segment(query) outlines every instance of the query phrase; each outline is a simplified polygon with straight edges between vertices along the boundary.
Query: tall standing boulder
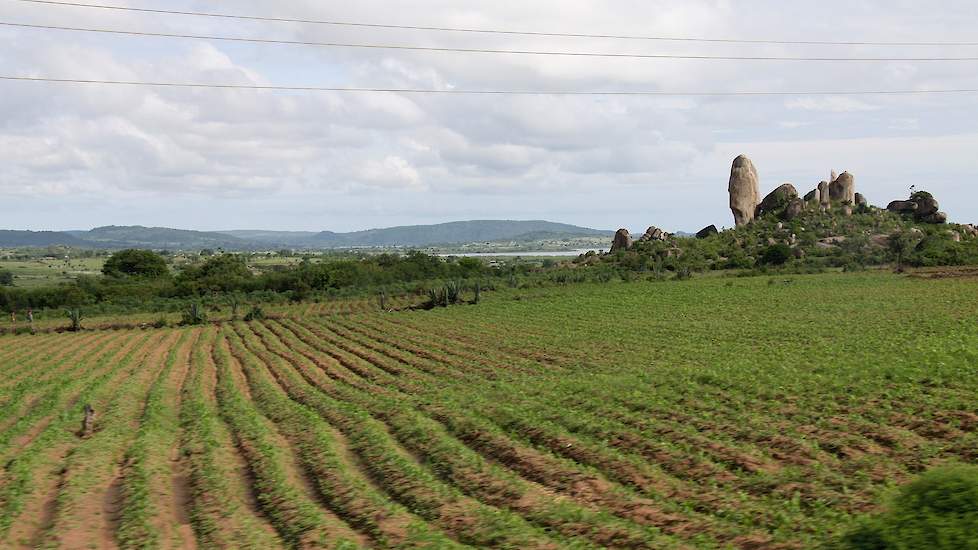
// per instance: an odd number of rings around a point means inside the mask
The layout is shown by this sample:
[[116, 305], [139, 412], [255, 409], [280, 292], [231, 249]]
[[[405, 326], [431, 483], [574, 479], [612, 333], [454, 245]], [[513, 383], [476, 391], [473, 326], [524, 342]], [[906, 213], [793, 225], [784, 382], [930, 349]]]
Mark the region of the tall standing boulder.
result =
[[855, 198], [854, 203], [856, 206], [863, 207], [868, 207], [868, 202], [864, 195], [860, 193], [855, 193], [854, 198]]
[[766, 196], [756, 208], [755, 217], [760, 216], [766, 213], [783, 211], [794, 199], [798, 198], [798, 193], [795, 187], [791, 183], [786, 183], [781, 185]]
[[816, 204], [820, 203], [820, 192], [818, 188], [815, 188], [807, 193], [804, 197], [804, 201], [807, 203], [811, 203]]
[[614, 253], [615, 252], [629, 249], [632, 245], [632, 240], [629, 231], [623, 228], [617, 231], [613, 239], [610, 252]]
[[818, 186], [819, 196], [820, 205], [824, 208], [828, 208], [831, 203], [830, 190], [830, 183], [826, 181], [821, 181]]
[[835, 202], [853, 204], [855, 204], [855, 187], [854, 178], [849, 172], [844, 172], [829, 184], [829, 189], [830, 199]]
[[759, 179], [755, 168], [751, 160], [742, 154], [733, 160], [728, 187], [729, 199], [729, 204], [735, 220], [735, 225], [739, 227], [748, 224], [754, 219], [756, 208], [760, 200]]

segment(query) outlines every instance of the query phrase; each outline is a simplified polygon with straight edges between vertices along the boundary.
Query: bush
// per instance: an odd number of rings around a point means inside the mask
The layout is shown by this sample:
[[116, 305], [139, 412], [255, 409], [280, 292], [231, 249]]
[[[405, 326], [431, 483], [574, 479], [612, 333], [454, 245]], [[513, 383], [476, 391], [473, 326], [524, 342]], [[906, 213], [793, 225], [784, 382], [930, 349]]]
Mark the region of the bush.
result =
[[978, 466], [952, 466], [931, 471], [921, 476], [917, 480], [902, 488], [884, 512], [878, 515], [863, 519], [858, 526], [843, 538], [841, 547], [855, 550], [872, 549], [925, 549], [941, 550], [978, 549]]
[[197, 302], [192, 302], [183, 313], [181, 324], [184, 325], [199, 325], [204, 324], [207, 320], [206, 310]]
[[253, 305], [249, 312], [244, 316], [244, 321], [249, 322], [259, 320], [264, 320], [266, 317], [264, 311], [260, 305]]
[[81, 323], [83, 316], [81, 310], [77, 308], [73, 308], [65, 311], [66, 316], [70, 322], [69, 330], [73, 332], [77, 332], [81, 330]]
[[0, 286], [13, 286], [14, 282], [14, 275], [11, 271], [7, 270], [0, 270]]
[[778, 243], [767, 247], [763, 252], [760, 259], [760, 262], [765, 265], [783, 265], [792, 257], [792, 249], [787, 245], [782, 243]]

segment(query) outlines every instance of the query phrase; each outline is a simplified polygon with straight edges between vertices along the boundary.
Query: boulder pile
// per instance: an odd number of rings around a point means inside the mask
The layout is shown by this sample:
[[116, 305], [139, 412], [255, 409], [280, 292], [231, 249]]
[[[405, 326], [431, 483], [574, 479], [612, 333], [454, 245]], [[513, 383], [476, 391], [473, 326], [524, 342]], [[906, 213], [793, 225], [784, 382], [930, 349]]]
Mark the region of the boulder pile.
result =
[[644, 234], [638, 240], [638, 242], [657, 241], [666, 241], [669, 235], [662, 230], [654, 226], [650, 226]]
[[794, 219], [809, 207], [827, 210], [834, 204], [842, 206], [842, 214], [851, 213], [854, 206], [868, 206], [865, 196], [855, 192], [855, 177], [847, 171], [839, 174], [832, 170], [830, 180], [820, 182], [816, 188], [810, 191], [801, 198], [796, 188], [791, 183], [784, 183], [761, 200], [759, 190], [759, 180], [756, 169], [750, 159], [743, 154], [734, 159], [728, 185], [729, 202], [736, 226], [742, 226], [765, 214], [774, 213], [787, 221]]
[[930, 193], [924, 192], [914, 192], [909, 200], [896, 200], [889, 203], [886, 210], [903, 215], [912, 216], [915, 221], [934, 224], [944, 224], [947, 220], [947, 214], [943, 212], [939, 211], [939, 203]]

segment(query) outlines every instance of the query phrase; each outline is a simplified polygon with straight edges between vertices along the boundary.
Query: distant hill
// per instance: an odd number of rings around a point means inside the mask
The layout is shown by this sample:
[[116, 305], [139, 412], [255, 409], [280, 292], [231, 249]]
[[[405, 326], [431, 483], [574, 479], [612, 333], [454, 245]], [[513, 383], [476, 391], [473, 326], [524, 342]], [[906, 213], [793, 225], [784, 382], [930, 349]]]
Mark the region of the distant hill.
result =
[[40, 231], [0, 230], [0, 246], [9, 247], [43, 247], [55, 245], [60, 245], [78, 247], [83, 247], [90, 246], [90, 244], [66, 232]]
[[229, 250], [247, 250], [263, 247], [260, 243], [221, 233], [154, 227], [132, 226], [104, 226], [85, 232], [74, 232], [75, 236], [90, 245], [105, 248], [140, 248], [163, 249], [184, 249], [222, 248]]
[[309, 240], [320, 233], [312, 231], [305, 232], [303, 231], [281, 231], [259, 230], [229, 230], [227, 231], [219, 231], [218, 233], [249, 241], [264, 243], [268, 245], [278, 245], [302, 247], [308, 244]]
[[0, 231], [0, 246], [14, 247], [64, 245], [85, 248], [139, 248], [181, 250], [217, 249], [232, 250], [258, 250], [280, 248], [317, 249], [363, 247], [419, 247], [487, 242], [516, 241], [521, 242], [591, 236], [612, 237], [614, 232], [591, 229], [567, 224], [543, 221], [475, 220], [428, 225], [406, 226], [367, 230], [347, 233], [256, 230], [236, 230], [212, 232], [141, 226], [105, 226], [86, 231], [44, 232], [18, 231]]
[[309, 242], [315, 246], [327, 248], [334, 247], [398, 246], [411, 247], [511, 240], [520, 241], [537, 240], [541, 238], [557, 238], [587, 236], [613, 236], [614, 232], [593, 229], [566, 224], [538, 220], [528, 221], [504, 220], [474, 220], [453, 222], [431, 225], [403, 226], [346, 233], [322, 232], [311, 238]]

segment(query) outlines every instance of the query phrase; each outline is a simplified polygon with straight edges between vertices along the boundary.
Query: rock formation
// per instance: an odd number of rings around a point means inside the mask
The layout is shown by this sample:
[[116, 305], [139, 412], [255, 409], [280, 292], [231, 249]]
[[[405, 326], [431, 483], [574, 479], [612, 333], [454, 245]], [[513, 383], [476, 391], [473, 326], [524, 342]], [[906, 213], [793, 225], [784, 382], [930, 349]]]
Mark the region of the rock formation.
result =
[[916, 211], [918, 207], [917, 203], [915, 201], [907, 200], [896, 200], [889, 203], [886, 209], [891, 212], [903, 214], [912, 213]]
[[934, 224], [942, 224], [947, 222], [947, 214], [939, 211], [939, 204], [933, 196], [925, 192], [917, 192], [908, 200], [898, 200], [890, 202], [886, 210], [904, 215], [912, 215], [915, 221]]
[[939, 211], [939, 203], [931, 196], [921, 196], [913, 200], [917, 206], [916, 210], [914, 212], [914, 216], [918, 219], [922, 219], [935, 214]]
[[766, 213], [781, 211], [794, 199], [798, 198], [798, 193], [795, 187], [789, 183], [784, 183], [766, 196], [756, 208], [755, 217], [761, 216]]
[[843, 203], [855, 204], [855, 188], [854, 177], [847, 172], [844, 172], [829, 184], [829, 194], [832, 201]]
[[916, 220], [924, 223], [935, 224], [943, 224], [947, 222], [947, 214], [944, 212], [935, 212], [935, 213], [918, 218]]
[[715, 235], [719, 234], [717, 227], [713, 224], [702, 229], [696, 233], [696, 238], [703, 239]]
[[820, 192], [818, 188], [815, 188], [807, 193], [804, 197], [804, 201], [807, 203], [811, 203], [816, 204], [820, 203]]
[[660, 229], [654, 226], [650, 226], [644, 234], [638, 240], [638, 242], [655, 241], [665, 241], [667, 237], [666, 233]]
[[632, 240], [628, 230], [623, 228], [617, 231], [614, 237], [611, 247], [610, 252], [614, 253], [621, 250], [628, 250], [632, 245]]
[[756, 170], [751, 160], [744, 155], [740, 155], [734, 159], [728, 184], [729, 204], [735, 220], [735, 225], [739, 227], [748, 224], [754, 219], [756, 208], [760, 199], [759, 182]]
[[818, 186], [819, 196], [820, 205], [824, 208], [828, 208], [831, 202], [830, 193], [830, 186], [829, 182], [825, 181], [821, 181]]
[[854, 205], [862, 207], [868, 207], [868, 202], [866, 198], [860, 193], [855, 193], [854, 198]]
[[782, 214], [782, 218], [786, 221], [790, 221], [798, 217], [803, 211], [805, 207], [805, 203], [802, 199], [795, 197], [788, 204], [785, 208]]

